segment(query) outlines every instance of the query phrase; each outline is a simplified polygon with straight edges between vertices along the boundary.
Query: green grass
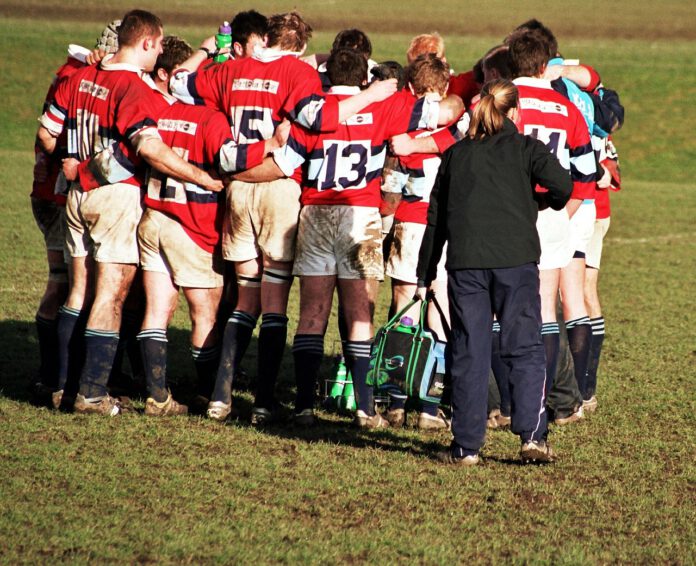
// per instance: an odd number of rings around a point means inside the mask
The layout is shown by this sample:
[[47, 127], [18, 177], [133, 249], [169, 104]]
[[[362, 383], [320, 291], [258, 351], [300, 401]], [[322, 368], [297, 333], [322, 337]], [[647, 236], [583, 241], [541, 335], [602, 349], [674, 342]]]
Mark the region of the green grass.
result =
[[[440, 467], [431, 455], [450, 440], [447, 434], [423, 437], [410, 430], [369, 434], [347, 429], [347, 419], [322, 413], [322, 425], [308, 432], [276, 427], [262, 433], [247, 426], [244, 418], [225, 427], [196, 417], [154, 422], [133, 413], [111, 421], [58, 413], [29, 406], [24, 386], [37, 369], [37, 345], [32, 320], [47, 275], [41, 240], [33, 222], [27, 196], [31, 187], [32, 142], [43, 96], [51, 74], [63, 60], [67, 42], [91, 44], [101, 28], [89, 16], [78, 21], [28, 19], [25, 15], [0, 22], [3, 69], [0, 149], [2, 216], [0, 231], [0, 453], [0, 563], [110, 562], [329, 563], [409, 563], [498, 562], [580, 564], [587, 563], [694, 563], [696, 499], [696, 360], [692, 330], [696, 325], [693, 302], [695, 264], [696, 146], [688, 126], [695, 123], [696, 45], [690, 40], [614, 39], [631, 33], [559, 34], [563, 51], [598, 66], [608, 85], [619, 90], [627, 109], [627, 124], [615, 139], [623, 160], [624, 189], [615, 196], [600, 284], [608, 326], [600, 378], [598, 413], [578, 426], [553, 430], [551, 439], [560, 455], [559, 463], [545, 468], [517, 466], [517, 440], [507, 432], [493, 431], [484, 450], [484, 465], [468, 470]], [[640, 3], [641, 10], [624, 1], [626, 30], [684, 29], [690, 3]], [[467, 35], [446, 34], [449, 59], [458, 70], [468, 66], [502, 35], [496, 27], [475, 36], [464, 20]], [[171, 378], [184, 388], [194, 372], [187, 351], [187, 314], [180, 308], [171, 333]], [[421, 21], [425, 29], [446, 28], [447, 11], [429, 10], [422, 20], [420, 4], [407, 1], [390, 5], [398, 21]], [[371, 33], [377, 59], [400, 58], [412, 32], [404, 27], [402, 34]], [[208, 3], [175, 1], [146, 4], [204, 17], [215, 9]], [[197, 19], [191, 28], [180, 22], [168, 28], [196, 43], [207, 33]], [[287, 352], [281, 375], [285, 401], [291, 399], [292, 360]], [[338, 24], [316, 32], [313, 46], [326, 50]], [[479, 13], [467, 6], [476, 22], [501, 11], [502, 2], [491, 2]], [[519, 11], [501, 20], [505, 26], [530, 16], [530, 2], [520, 2]], [[332, 17], [353, 24], [353, 11], [332, 3]], [[242, 415], [249, 415], [251, 397], [241, 392], [236, 401]], [[321, 17], [325, 3], [306, 2], [302, 11]], [[552, 25], [564, 14], [557, 4], [545, 3]], [[297, 318], [297, 289], [292, 290], [290, 337]], [[378, 319], [383, 320], [389, 290], [382, 286]], [[51, 7], [51, 2], [28, 0], [22, 7]], [[252, 350], [244, 364], [253, 375], [255, 355]], [[366, 3], [357, 3], [360, 18], [371, 15]], [[337, 334], [332, 322], [326, 354]], [[270, 1], [268, 11], [289, 5]], [[113, 10], [130, 6], [116, 1]]]

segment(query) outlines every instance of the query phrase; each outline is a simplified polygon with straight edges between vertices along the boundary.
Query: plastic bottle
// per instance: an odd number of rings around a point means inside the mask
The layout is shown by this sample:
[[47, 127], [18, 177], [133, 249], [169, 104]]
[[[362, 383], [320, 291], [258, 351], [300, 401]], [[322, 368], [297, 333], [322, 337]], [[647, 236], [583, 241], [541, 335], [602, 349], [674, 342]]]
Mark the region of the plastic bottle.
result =
[[[232, 44], [232, 31], [229, 22], [224, 21], [215, 37], [215, 41], [217, 50], [224, 48], [227, 48], [231, 50]], [[217, 54], [214, 58], [215, 63], [220, 63], [224, 62], [230, 58], [230, 53], [226, 53], [222, 54]]]

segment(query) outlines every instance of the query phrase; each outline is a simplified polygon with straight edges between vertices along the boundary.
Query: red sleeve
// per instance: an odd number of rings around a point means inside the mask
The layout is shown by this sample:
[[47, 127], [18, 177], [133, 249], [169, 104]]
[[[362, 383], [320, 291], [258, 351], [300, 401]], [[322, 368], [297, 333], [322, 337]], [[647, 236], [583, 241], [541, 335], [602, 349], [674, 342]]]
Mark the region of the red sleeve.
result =
[[589, 92], [594, 92], [601, 82], [601, 78], [597, 72], [593, 67], [586, 65], [580, 65], [584, 68], [589, 72], [591, 77], [589, 85], [582, 90]]
[[456, 75], [451, 76], [449, 84], [448, 94], [457, 94], [464, 102], [465, 108], [469, 108], [473, 98], [480, 93], [481, 87], [475, 80], [473, 70], [472, 70]]
[[289, 94], [283, 105], [283, 109], [290, 119], [300, 125], [313, 131], [329, 132], [337, 130], [339, 123], [339, 104], [336, 97], [325, 97], [323, 91], [320, 78], [316, 70], [305, 63], [295, 60], [290, 70], [293, 74]]

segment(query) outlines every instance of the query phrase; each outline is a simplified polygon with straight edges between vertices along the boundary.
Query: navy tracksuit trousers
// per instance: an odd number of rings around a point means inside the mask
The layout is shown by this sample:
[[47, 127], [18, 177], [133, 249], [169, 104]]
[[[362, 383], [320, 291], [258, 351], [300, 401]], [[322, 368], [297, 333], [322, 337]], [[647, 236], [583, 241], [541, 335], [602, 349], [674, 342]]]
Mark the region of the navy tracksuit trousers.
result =
[[492, 317], [495, 312], [501, 327], [500, 350], [502, 360], [510, 369], [509, 379], [511, 392], [511, 429], [524, 441], [545, 439], [547, 432], [547, 415], [545, 409], [545, 356], [541, 333], [541, 321], [538, 268], [534, 262], [511, 268], [454, 270], [449, 272], [448, 282], [452, 332], [451, 346], [452, 400], [452, 429], [455, 443], [467, 451], [478, 451], [484, 443], [486, 433], [488, 380], [491, 358], [491, 335]]

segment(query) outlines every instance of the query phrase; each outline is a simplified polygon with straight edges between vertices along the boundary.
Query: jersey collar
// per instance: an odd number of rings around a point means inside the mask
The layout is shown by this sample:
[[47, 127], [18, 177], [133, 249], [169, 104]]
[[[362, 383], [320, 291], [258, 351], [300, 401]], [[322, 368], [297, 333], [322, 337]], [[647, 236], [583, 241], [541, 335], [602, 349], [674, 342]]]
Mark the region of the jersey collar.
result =
[[519, 77], [513, 80], [513, 84], [520, 86], [526, 86], [539, 88], [543, 88], [547, 89], [552, 90], [551, 82], [545, 79], [529, 77]]
[[146, 75], [143, 70], [136, 66], [131, 64], [125, 63], [118, 63], [114, 64], [110, 62], [113, 58], [115, 54], [109, 54], [103, 58], [99, 64], [99, 68], [106, 71], [126, 71], [133, 72], [141, 76]]
[[361, 91], [360, 87], [356, 86], [348, 86], [336, 85], [338, 86], [333, 86], [329, 88], [328, 94], [339, 95], [353, 95], [357, 94]]
[[284, 51], [273, 48], [263, 48], [257, 46], [254, 50], [252, 57], [255, 59], [265, 63], [271, 62], [281, 58], [281, 57], [288, 56], [299, 57], [300, 53], [289, 51]]

